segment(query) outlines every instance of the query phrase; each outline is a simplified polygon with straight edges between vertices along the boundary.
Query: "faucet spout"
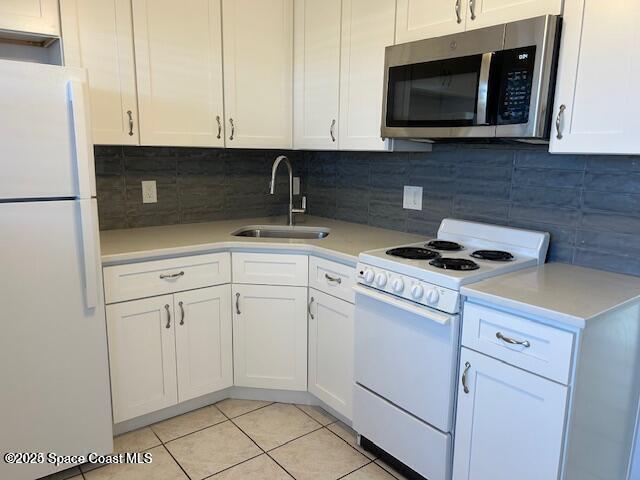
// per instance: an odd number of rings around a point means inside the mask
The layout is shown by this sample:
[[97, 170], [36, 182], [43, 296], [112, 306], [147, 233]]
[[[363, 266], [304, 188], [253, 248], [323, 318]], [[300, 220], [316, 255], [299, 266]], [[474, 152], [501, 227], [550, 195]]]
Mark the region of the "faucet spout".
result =
[[293, 171], [291, 163], [286, 156], [280, 155], [275, 160], [272, 167], [271, 178], [269, 188], [269, 193], [274, 196], [275, 192], [276, 181], [275, 180], [279, 165], [283, 163], [287, 166], [289, 181], [289, 197], [288, 220], [288, 225], [293, 226], [295, 222], [294, 215], [296, 213], [305, 213], [306, 209], [306, 200], [303, 196], [303, 207], [300, 209], [294, 209], [293, 204]]

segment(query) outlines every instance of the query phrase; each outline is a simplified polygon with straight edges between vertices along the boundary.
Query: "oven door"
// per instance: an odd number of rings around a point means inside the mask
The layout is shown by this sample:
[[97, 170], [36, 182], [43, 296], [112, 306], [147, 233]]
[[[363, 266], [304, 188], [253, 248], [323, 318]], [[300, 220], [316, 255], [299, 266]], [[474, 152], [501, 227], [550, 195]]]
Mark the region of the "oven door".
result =
[[[355, 334], [355, 383], [360, 386], [403, 411], [429, 424], [442, 432], [452, 432], [454, 396], [457, 366], [459, 319], [458, 315], [446, 314], [362, 285], [356, 285]], [[353, 411], [359, 410], [357, 404]]]
[[387, 138], [490, 137], [496, 135], [496, 128], [492, 121], [489, 84], [491, 67], [494, 54], [502, 49], [505, 29], [504, 25], [480, 30], [388, 47], [385, 56], [385, 73], [382, 126], [381, 135]]

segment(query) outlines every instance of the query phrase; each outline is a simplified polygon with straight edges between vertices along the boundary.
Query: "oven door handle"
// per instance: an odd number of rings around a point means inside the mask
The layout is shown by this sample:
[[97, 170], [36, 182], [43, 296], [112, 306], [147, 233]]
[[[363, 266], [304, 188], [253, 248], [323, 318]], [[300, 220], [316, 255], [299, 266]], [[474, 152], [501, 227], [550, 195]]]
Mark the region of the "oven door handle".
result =
[[476, 125], [488, 125], [488, 115], [487, 111], [488, 105], [488, 95], [490, 74], [492, 59], [494, 55], [494, 52], [482, 54], [481, 68], [479, 74], [478, 90], [476, 114]]
[[356, 294], [360, 294], [414, 314], [442, 325], [447, 325], [450, 321], [451, 316], [449, 315], [430, 310], [413, 303], [411, 301], [399, 299], [390, 295], [358, 285], [354, 285], [353, 288]]

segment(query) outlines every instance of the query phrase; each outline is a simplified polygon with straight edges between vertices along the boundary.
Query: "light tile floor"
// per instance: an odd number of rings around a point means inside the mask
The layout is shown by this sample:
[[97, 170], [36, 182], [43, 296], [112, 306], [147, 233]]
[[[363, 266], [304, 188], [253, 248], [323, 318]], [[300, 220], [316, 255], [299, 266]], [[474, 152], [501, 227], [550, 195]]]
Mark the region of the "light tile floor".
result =
[[47, 480], [289, 480], [406, 480], [401, 475], [357, 446], [355, 432], [347, 426], [319, 407], [232, 399], [228, 399], [216, 404], [114, 438], [114, 451], [119, 452], [149, 452], [153, 454], [153, 463], [145, 465], [113, 465], [99, 466], [86, 464], [51, 476]]

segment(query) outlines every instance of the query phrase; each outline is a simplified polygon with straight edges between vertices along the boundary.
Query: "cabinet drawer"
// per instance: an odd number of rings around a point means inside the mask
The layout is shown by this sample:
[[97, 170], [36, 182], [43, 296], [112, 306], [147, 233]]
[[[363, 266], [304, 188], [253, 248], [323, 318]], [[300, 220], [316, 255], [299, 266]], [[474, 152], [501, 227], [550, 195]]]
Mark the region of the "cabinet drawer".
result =
[[[535, 322], [526, 318], [470, 303], [464, 305], [463, 322], [462, 345], [531, 372], [564, 384], [568, 384], [572, 362], [574, 337], [572, 333]], [[509, 341], [521, 342], [517, 344], [508, 343]]]
[[230, 283], [230, 253], [216, 253], [145, 262], [107, 267], [103, 269], [105, 294], [106, 303], [112, 303], [216, 285]]
[[249, 253], [232, 253], [233, 283], [240, 284], [253, 284], [295, 286], [308, 286], [308, 257], [304, 255]]
[[355, 293], [352, 288], [355, 283], [355, 268], [331, 261], [314, 257], [309, 257], [309, 286], [352, 303], [355, 303]]

